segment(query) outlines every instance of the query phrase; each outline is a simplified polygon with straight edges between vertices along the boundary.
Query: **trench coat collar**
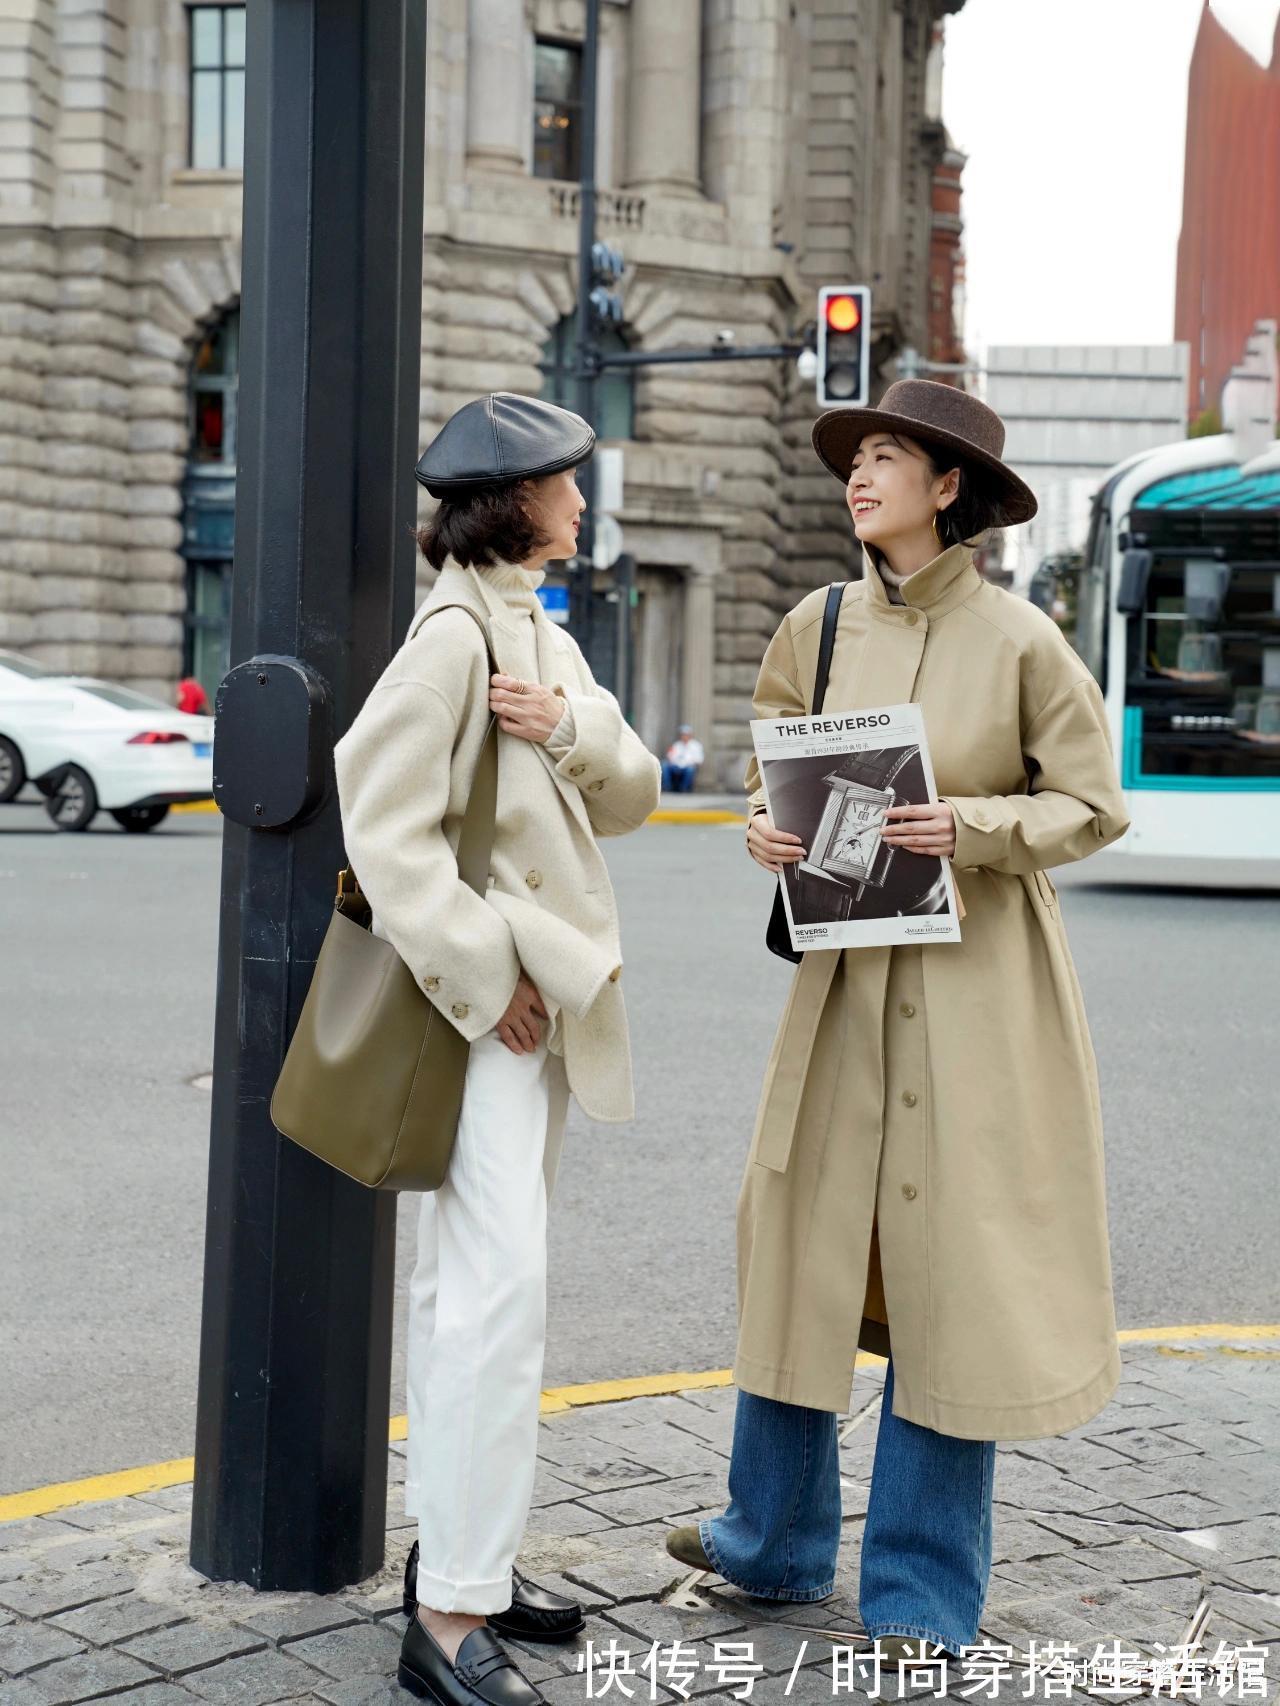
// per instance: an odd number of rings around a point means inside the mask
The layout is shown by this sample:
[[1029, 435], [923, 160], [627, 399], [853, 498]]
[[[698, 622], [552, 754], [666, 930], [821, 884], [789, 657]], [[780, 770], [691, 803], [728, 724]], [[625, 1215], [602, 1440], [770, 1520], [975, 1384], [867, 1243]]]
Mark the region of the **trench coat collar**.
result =
[[904, 608], [915, 608], [930, 617], [942, 615], [966, 600], [981, 584], [981, 577], [973, 564], [974, 548], [963, 541], [948, 548], [907, 578], [900, 589], [905, 605], [897, 605], [890, 600], [885, 584], [866, 545], [862, 546], [863, 570], [869, 603], [876, 614], [900, 618]]

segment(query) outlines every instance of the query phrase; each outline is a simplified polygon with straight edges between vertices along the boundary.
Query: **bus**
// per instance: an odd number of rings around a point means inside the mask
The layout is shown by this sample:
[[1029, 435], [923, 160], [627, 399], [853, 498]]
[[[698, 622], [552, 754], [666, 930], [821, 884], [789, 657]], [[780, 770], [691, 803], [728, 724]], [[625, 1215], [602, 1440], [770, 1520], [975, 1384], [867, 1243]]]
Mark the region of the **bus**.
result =
[[1132, 827], [1123, 839], [1096, 857], [1098, 874], [1144, 882], [1280, 888], [1280, 442], [1248, 458], [1233, 433], [1225, 433], [1143, 451], [1111, 469], [1093, 498], [1087, 542], [1080, 558], [1046, 561], [1033, 579], [1029, 596], [1054, 615], [1102, 688]]

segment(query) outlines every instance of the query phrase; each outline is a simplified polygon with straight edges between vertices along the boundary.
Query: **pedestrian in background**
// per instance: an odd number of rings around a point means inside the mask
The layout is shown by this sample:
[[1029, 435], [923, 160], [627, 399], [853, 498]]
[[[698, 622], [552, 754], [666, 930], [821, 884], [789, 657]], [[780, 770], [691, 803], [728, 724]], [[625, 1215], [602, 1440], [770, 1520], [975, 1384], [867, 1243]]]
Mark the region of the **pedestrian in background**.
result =
[[698, 770], [705, 760], [705, 753], [701, 742], [696, 738], [692, 726], [687, 723], [680, 725], [676, 739], [668, 748], [663, 767], [663, 790], [674, 792], [691, 792], [695, 784]]
[[[582, 418], [548, 403], [501, 392], [469, 403], [450, 419], [419, 461], [419, 478], [441, 505], [418, 539], [439, 578], [335, 755], [346, 848], [374, 913], [374, 928], [394, 945], [429, 998], [471, 1044], [462, 1107], [447, 1177], [437, 1192], [422, 1195], [409, 1305], [407, 1513], [419, 1522], [404, 1581], [409, 1621], [398, 1670], [402, 1686], [456, 1706], [492, 1701], [521, 1706], [542, 1700], [491, 1631], [526, 1641], [569, 1640], [584, 1626], [580, 1605], [512, 1574], [533, 1491], [545, 1332], [547, 1202], [554, 1185], [570, 1094], [597, 1120], [626, 1121], [634, 1110], [615, 898], [596, 838], [639, 828], [659, 801], [660, 766], [592, 675], [575, 641], [546, 617], [536, 596], [548, 562], [573, 557], [584, 503], [573, 470], [593, 453], [595, 434]], [[488, 894], [483, 898], [459, 879], [455, 849], [490, 717], [499, 719], [498, 797]], [[498, 671], [492, 672], [478, 616], [490, 636]]]
[[209, 711], [209, 702], [207, 694], [201, 683], [193, 676], [187, 675], [179, 681], [176, 691], [176, 706], [179, 711], [190, 714], [207, 715]]
[[[764, 1598], [811, 1602], [832, 1593], [842, 1516], [836, 1415], [847, 1412], [858, 1347], [888, 1358], [859, 1570], [859, 1608], [866, 1630], [890, 1656], [914, 1656], [929, 1642], [952, 1655], [976, 1641], [990, 1573], [995, 1442], [1048, 1437], [1078, 1427], [1103, 1409], [1119, 1383], [1097, 1077], [1087, 1024], [1049, 866], [1084, 858], [1128, 828], [1098, 686], [1048, 615], [979, 577], [973, 547], [987, 529], [1029, 520], [1037, 501], [1002, 459], [1004, 423], [975, 397], [930, 381], [893, 384], [879, 409], [831, 410], [814, 423], [813, 446], [844, 487], [864, 572], [844, 593], [824, 710], [836, 713], [912, 701], [921, 705], [940, 801], [890, 809], [883, 838], [900, 852], [951, 858], [965, 909], [961, 943], [805, 952], [795, 973], [772, 1049], [738, 1205], [737, 1401], [727, 1511], [668, 1536], [674, 1556]], [[803, 716], [811, 703], [826, 588], [791, 610], [766, 650], [753, 703], [758, 718]], [[750, 856], [773, 874], [806, 855], [799, 839], [770, 823], [754, 759], [748, 767]]]

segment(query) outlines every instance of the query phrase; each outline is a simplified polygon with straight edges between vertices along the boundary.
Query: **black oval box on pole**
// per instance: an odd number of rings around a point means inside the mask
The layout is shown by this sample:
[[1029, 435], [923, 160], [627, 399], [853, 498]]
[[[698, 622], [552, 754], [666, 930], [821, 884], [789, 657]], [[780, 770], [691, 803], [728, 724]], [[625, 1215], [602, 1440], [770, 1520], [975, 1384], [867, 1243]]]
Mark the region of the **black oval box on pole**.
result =
[[320, 674], [294, 657], [261, 654], [232, 669], [217, 690], [212, 792], [223, 816], [251, 828], [280, 829], [301, 822], [317, 809], [324, 798], [333, 743], [330, 696]]

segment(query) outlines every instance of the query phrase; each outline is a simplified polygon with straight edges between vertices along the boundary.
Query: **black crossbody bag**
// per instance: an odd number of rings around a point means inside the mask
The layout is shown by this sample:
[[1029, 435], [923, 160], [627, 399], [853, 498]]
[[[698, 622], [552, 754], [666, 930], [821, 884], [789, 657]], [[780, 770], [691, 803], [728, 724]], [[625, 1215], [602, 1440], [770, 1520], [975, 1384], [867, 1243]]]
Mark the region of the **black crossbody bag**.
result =
[[[823, 617], [812, 704], [810, 715], [820, 714], [823, 707], [834, 647], [837, 623], [844, 591], [849, 582], [839, 582], [829, 586]], [[765, 938], [769, 950], [793, 963], [800, 963], [803, 952], [792, 947], [782, 893], [783, 877], [779, 876]]]

